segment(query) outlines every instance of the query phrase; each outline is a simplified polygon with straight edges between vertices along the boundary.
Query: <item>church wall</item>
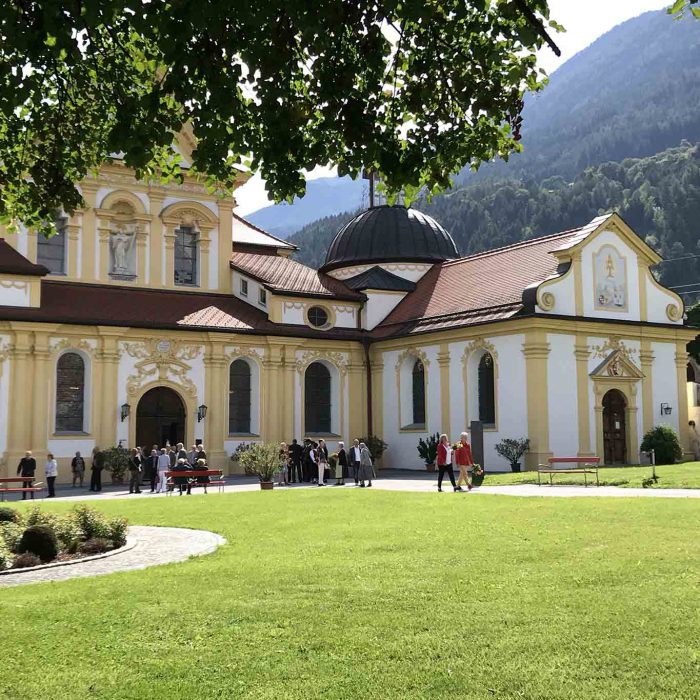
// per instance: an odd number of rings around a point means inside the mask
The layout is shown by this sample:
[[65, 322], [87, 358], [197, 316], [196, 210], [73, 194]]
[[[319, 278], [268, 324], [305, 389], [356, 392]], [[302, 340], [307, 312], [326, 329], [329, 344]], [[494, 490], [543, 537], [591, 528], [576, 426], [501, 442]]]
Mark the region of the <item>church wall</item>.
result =
[[[679, 416], [681, 404], [685, 397], [679, 396], [675, 370], [676, 366], [675, 362], [676, 346], [672, 343], [652, 342], [651, 347], [654, 357], [653, 372], [652, 376], [654, 425], [668, 425], [678, 432], [679, 426]], [[661, 415], [661, 403], [668, 403], [672, 408], [672, 415]]]
[[367, 300], [362, 314], [363, 318], [362, 327], [370, 331], [377, 326], [398, 304], [406, 295], [406, 292], [394, 292], [366, 291]]
[[9, 390], [10, 392], [11, 361], [8, 351], [11, 339], [9, 335], [0, 335], [0, 466], [2, 462], [2, 458], [8, 448], [8, 420], [11, 408]]
[[548, 341], [550, 348], [547, 371], [547, 379], [549, 415], [549, 447], [555, 456], [576, 456], [579, 448], [578, 421], [579, 404], [577, 395], [575, 346], [577, 338], [573, 335], [548, 334]]
[[0, 305], [7, 306], [26, 307], [31, 305], [31, 286], [28, 280], [10, 275], [0, 277]]

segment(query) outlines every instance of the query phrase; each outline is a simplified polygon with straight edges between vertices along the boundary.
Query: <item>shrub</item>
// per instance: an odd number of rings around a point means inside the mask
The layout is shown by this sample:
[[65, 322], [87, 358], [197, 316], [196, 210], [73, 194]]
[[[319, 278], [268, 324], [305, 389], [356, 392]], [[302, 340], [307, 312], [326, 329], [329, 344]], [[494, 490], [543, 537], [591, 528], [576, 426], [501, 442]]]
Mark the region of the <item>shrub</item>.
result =
[[40, 558], [35, 554], [29, 552], [18, 555], [14, 560], [11, 568], [14, 569], [28, 568], [30, 567], [39, 566], [42, 562]]
[[375, 460], [379, 460], [388, 447], [388, 444], [378, 437], [374, 435], [370, 435], [365, 438], [360, 438], [360, 442], [364, 442]]
[[51, 528], [43, 525], [34, 525], [27, 528], [22, 535], [17, 550], [20, 555], [26, 552], [34, 554], [40, 558], [42, 562], [49, 562], [55, 559], [58, 554], [58, 542], [56, 536]]
[[0, 507], [0, 522], [19, 522], [21, 519], [19, 512], [7, 507]]
[[268, 482], [273, 480], [274, 476], [279, 470], [279, 445], [275, 443], [258, 443], [252, 445], [249, 449], [242, 452], [239, 457], [239, 462], [244, 468], [246, 475], [257, 476], [261, 482]]
[[493, 447], [498, 455], [502, 457], [508, 461], [512, 468], [519, 463], [523, 455], [529, 450], [530, 444], [529, 438], [523, 438], [519, 439], [503, 439]]
[[130, 453], [127, 449], [121, 446], [116, 446], [103, 451], [104, 463], [104, 468], [111, 473], [113, 481], [118, 483], [123, 480], [129, 465]]
[[126, 543], [128, 522], [125, 518], [114, 518], [109, 522], [110, 532], [110, 540], [115, 548], [123, 547]]
[[114, 548], [111, 540], [103, 538], [92, 538], [81, 544], [78, 548], [78, 553], [85, 555], [95, 555], [110, 551]]
[[105, 516], [99, 512], [85, 505], [78, 505], [73, 510], [72, 515], [80, 532], [80, 539], [84, 541], [95, 538], [99, 538], [110, 539], [111, 535], [110, 525]]
[[253, 443], [249, 443], [241, 442], [236, 447], [233, 453], [231, 454], [230, 459], [232, 462], [237, 463], [240, 459], [241, 454], [247, 451], [252, 447]]
[[16, 552], [23, 533], [25, 528], [22, 524], [11, 522], [0, 522], [0, 544], [2, 544], [11, 552]]
[[37, 505], [29, 511], [26, 521], [27, 526], [41, 525], [50, 528], [55, 535], [58, 541], [60, 550], [70, 552], [74, 552], [81, 539], [81, 532], [77, 524], [75, 519], [72, 515], [64, 516], [48, 511], [42, 511]]
[[10, 568], [12, 566], [14, 557], [12, 553], [2, 541], [0, 541], [0, 571]]
[[439, 443], [440, 435], [438, 432], [433, 435], [429, 435], [426, 441], [420, 437], [417, 449], [420, 457], [425, 463], [427, 467], [435, 464], [437, 457], [437, 448]]
[[641, 451], [646, 452], [654, 450], [655, 456], [655, 463], [661, 465], [672, 464], [681, 459], [683, 455], [678, 436], [676, 432], [670, 427], [665, 425], [658, 425], [647, 432], [644, 436], [641, 446]]

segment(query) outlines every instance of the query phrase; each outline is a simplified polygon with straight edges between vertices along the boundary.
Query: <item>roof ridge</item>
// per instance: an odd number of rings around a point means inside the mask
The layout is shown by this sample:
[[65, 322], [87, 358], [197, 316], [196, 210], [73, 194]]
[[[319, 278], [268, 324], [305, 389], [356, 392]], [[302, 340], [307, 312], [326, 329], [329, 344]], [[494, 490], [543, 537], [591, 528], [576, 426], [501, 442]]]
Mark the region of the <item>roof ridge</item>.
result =
[[298, 250], [298, 247], [272, 234], [258, 226], [252, 223], [243, 217], [239, 215], [232, 211], [232, 216], [239, 221], [249, 226], [255, 230], [285, 245], [293, 248]]
[[521, 241], [497, 248], [483, 251], [452, 260], [446, 261], [440, 265], [443, 267], [499, 253], [508, 250], [516, 249], [521, 247], [525, 247], [539, 243], [549, 241], [561, 237], [569, 236], [586, 228], [589, 225], [578, 227], [564, 231]]

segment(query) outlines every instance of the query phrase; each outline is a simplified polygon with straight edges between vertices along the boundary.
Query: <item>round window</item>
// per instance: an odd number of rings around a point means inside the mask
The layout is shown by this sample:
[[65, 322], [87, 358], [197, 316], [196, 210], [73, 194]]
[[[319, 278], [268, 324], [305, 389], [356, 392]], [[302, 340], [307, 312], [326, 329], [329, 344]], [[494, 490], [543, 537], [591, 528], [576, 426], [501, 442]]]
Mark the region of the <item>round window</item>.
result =
[[308, 316], [309, 323], [313, 326], [318, 328], [322, 328], [328, 325], [328, 312], [321, 307], [315, 306], [309, 309]]

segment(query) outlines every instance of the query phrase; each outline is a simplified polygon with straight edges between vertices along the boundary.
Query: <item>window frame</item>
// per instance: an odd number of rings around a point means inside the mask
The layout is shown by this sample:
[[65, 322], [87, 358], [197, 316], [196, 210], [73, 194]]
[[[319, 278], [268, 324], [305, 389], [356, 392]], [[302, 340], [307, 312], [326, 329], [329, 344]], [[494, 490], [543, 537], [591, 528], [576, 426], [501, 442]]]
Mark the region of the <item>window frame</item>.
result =
[[[173, 252], [173, 285], [181, 287], [200, 287], [200, 272], [201, 252], [200, 248], [201, 244], [201, 232], [194, 227], [182, 224], [175, 227], [175, 238]], [[188, 249], [193, 251], [191, 270], [187, 274], [192, 274], [194, 278], [194, 282], [190, 282], [178, 281], [178, 252], [180, 248], [183, 252]], [[190, 236], [192, 241], [190, 245], [185, 245], [181, 240], [185, 235]], [[183, 254], [179, 259], [186, 260]]]
[[259, 290], [258, 299], [258, 304], [263, 307], [267, 307], [267, 291], [264, 287], [260, 286], [258, 292]]
[[[58, 214], [55, 219], [56, 234], [50, 238], [46, 238], [41, 234], [37, 232], [37, 264], [43, 265], [49, 269], [49, 274], [63, 276], [67, 276], [67, 259], [68, 255], [67, 246], [67, 227], [68, 217]], [[60, 248], [62, 250], [60, 271], [53, 270], [51, 265], [52, 259], [42, 260], [40, 256], [42, 249], [55, 250]], [[55, 243], [60, 240], [60, 246]]]
[[[87, 424], [88, 420], [88, 411], [87, 392], [89, 381], [89, 363], [83, 354], [71, 348], [57, 356], [54, 373], [54, 382], [53, 431], [53, 435], [83, 435], [88, 434]], [[59, 410], [60, 394], [62, 390], [60, 380], [61, 364], [70, 356], [78, 358], [82, 364], [81, 386], [78, 386], [80, 399], [64, 399], [64, 403], [80, 405], [80, 425], [59, 425], [59, 416], [64, 412]], [[66, 381], [70, 381], [69, 377]]]
[[[252, 435], [253, 417], [253, 386], [254, 374], [250, 363], [241, 357], [233, 359], [229, 366], [228, 397], [228, 435]], [[231, 400], [234, 398], [233, 375], [234, 366], [239, 367], [245, 367], [247, 371], [247, 389], [237, 389], [234, 393], [247, 393], [248, 400], [246, 406], [245, 402], [239, 404], [239, 408], [243, 406], [247, 407], [247, 420], [244, 425], [233, 423], [238, 418], [234, 415], [235, 403]]]
[[239, 291], [240, 295], [244, 297], [248, 297], [249, 287], [248, 280], [244, 278], [239, 278]]
[[[309, 364], [305, 369], [303, 379], [304, 385], [304, 430], [306, 435], [334, 435], [333, 430], [333, 379], [331, 369], [323, 362], [317, 360]], [[309, 387], [309, 378], [313, 379], [313, 375], [308, 374], [317, 366], [322, 369], [325, 374], [320, 378], [327, 383], [328, 396], [326, 400], [312, 404], [313, 396], [321, 393], [324, 387]], [[309, 419], [314, 417], [310, 410], [320, 414], [323, 409], [324, 416], [317, 415], [315, 422]]]
[[[491, 352], [485, 351], [479, 359], [477, 366], [477, 396], [478, 418], [483, 425], [485, 429], [492, 429], [496, 427], [497, 406], [496, 383], [496, 371], [495, 360]], [[484, 380], [484, 374], [487, 367], [490, 368], [490, 396], [486, 397], [482, 395], [482, 383]], [[491, 415], [483, 416], [490, 409]], [[493, 420], [485, 420], [485, 416], [487, 418], [491, 417]], [[486, 362], [486, 357], [490, 358], [490, 362]]]

